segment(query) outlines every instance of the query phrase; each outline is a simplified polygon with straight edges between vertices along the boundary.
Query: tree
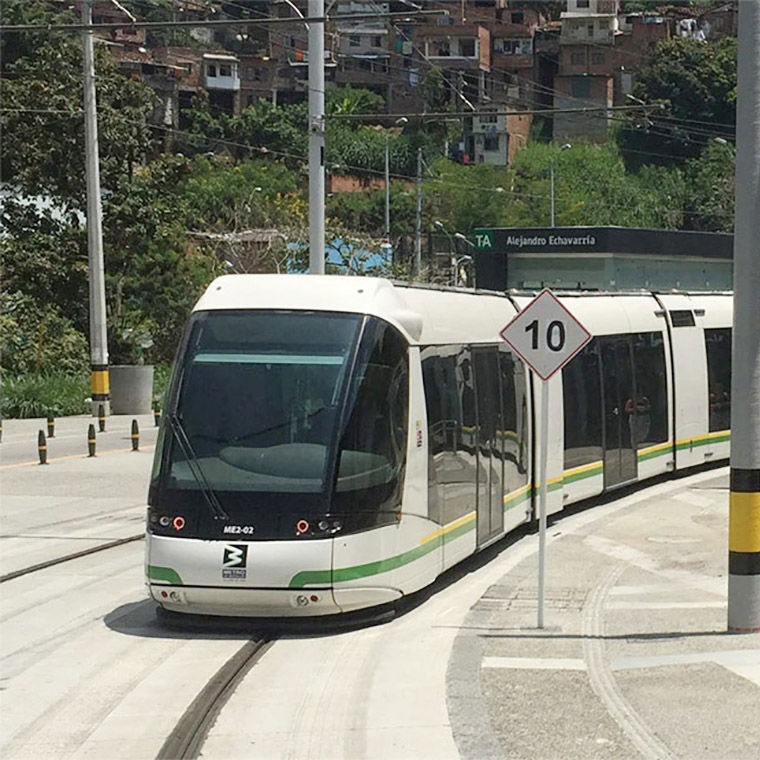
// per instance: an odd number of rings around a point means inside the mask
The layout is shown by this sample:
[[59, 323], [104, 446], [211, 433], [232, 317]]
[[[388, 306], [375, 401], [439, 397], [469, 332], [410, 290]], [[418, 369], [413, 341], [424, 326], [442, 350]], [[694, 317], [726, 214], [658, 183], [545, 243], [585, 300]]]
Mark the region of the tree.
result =
[[652, 106], [645, 111], [629, 118], [617, 135], [629, 167], [635, 168], [644, 163], [676, 164], [698, 155], [705, 144], [714, 136], [731, 136], [736, 116], [736, 85], [737, 41], [733, 37], [707, 43], [683, 38], [674, 38], [657, 44], [651, 62], [640, 71], [633, 93], [634, 98]]
[[[12, 77], [3, 84], [3, 107], [0, 119], [3, 135], [0, 157], [4, 181], [29, 196], [53, 196], [62, 207], [82, 210], [86, 204], [84, 157], [84, 130], [82, 104], [82, 52], [78, 39], [49, 37], [33, 55], [16, 59], [12, 69]], [[130, 175], [137, 164], [143, 161], [151, 146], [147, 118], [153, 103], [153, 93], [146, 85], [123, 77], [106, 50], [98, 47], [96, 57], [101, 182], [102, 188], [113, 188], [123, 175]]]
[[723, 145], [712, 142], [707, 144], [698, 157], [687, 162], [684, 174], [686, 183], [690, 190], [685, 211], [685, 228], [697, 230], [733, 232], [735, 207], [735, 153], [731, 144]]

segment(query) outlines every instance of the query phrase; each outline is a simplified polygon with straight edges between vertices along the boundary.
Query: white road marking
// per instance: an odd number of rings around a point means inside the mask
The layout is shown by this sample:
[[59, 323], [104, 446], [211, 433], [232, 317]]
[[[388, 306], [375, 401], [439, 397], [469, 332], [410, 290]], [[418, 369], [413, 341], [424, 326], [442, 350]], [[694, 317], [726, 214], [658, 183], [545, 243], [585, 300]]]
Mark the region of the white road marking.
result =
[[482, 664], [482, 668], [496, 668], [530, 670], [586, 670], [586, 664], [584, 660], [580, 658], [524, 658], [493, 656], [483, 657]]
[[612, 671], [690, 664], [714, 663], [720, 665], [760, 686], [760, 649], [747, 649], [745, 650], [734, 650], [688, 653], [641, 657], [625, 657], [613, 659], [610, 664]]

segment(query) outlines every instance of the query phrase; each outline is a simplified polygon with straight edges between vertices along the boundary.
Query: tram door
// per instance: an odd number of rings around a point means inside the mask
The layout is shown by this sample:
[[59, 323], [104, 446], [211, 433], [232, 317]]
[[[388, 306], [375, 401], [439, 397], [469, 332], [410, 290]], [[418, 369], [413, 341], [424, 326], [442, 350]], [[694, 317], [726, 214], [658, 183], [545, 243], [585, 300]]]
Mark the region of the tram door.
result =
[[609, 488], [635, 480], [637, 476], [637, 455], [630, 424], [632, 407], [635, 396], [633, 354], [630, 338], [626, 337], [599, 338], [602, 368], [603, 407], [604, 417], [604, 487]]
[[474, 368], [477, 406], [477, 542], [479, 546], [501, 532], [503, 524], [502, 459], [502, 442], [497, 433], [502, 429], [501, 418], [501, 395], [499, 385], [498, 347], [472, 348], [472, 356]]

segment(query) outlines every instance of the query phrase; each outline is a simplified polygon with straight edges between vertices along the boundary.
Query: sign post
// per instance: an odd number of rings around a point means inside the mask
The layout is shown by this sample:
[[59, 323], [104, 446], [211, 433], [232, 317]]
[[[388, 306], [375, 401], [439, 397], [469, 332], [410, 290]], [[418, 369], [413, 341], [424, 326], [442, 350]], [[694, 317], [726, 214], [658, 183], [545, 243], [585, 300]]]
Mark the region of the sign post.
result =
[[590, 341], [592, 336], [556, 297], [549, 289], [544, 289], [500, 332], [501, 336], [541, 379], [541, 408], [539, 475], [539, 555], [538, 578], [538, 628], [542, 629], [544, 625], [545, 556], [546, 550], [546, 515], [549, 401], [548, 380], [569, 361]]

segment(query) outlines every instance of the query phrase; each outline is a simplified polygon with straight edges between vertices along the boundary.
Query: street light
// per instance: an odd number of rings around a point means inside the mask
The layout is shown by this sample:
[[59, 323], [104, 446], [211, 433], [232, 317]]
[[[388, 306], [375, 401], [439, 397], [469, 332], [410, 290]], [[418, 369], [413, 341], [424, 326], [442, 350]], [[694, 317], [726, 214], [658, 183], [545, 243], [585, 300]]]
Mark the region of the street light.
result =
[[[389, 159], [389, 131], [386, 131], [385, 148], [385, 239], [390, 244], [390, 182]], [[400, 117], [395, 122], [395, 126], [402, 126], [408, 122], [407, 117]]]
[[[554, 165], [557, 158], [556, 155], [550, 162], [550, 226], [555, 227], [555, 216], [554, 193]], [[560, 152], [571, 148], [572, 144], [566, 143], [561, 146]]]

